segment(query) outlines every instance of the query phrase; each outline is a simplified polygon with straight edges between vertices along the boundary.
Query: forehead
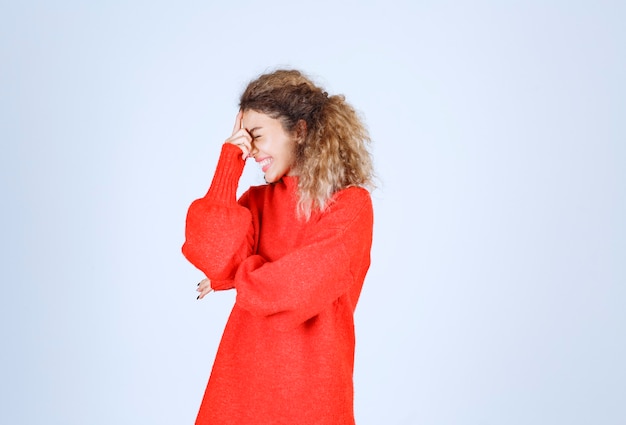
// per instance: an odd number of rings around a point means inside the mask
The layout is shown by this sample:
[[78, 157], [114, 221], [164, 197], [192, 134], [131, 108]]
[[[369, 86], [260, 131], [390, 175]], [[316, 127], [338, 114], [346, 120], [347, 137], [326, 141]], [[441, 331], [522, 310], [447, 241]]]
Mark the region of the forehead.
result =
[[275, 119], [264, 113], [252, 110], [244, 111], [242, 120], [243, 122], [243, 127], [250, 131], [258, 128], [269, 129], [282, 128], [280, 121], [277, 119]]

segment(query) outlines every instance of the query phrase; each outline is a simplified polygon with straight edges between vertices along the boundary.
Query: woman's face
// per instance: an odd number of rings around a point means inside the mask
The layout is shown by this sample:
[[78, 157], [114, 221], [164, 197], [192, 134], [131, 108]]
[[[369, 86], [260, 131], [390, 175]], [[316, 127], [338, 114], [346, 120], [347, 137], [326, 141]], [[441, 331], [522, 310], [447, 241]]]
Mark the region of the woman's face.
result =
[[271, 183], [278, 181], [285, 175], [292, 175], [292, 169], [295, 158], [295, 135], [285, 132], [280, 121], [269, 116], [263, 113], [252, 110], [246, 110], [243, 114], [242, 125], [248, 131], [252, 138], [252, 149], [251, 154], [255, 160], [261, 167], [265, 177], [266, 182]]

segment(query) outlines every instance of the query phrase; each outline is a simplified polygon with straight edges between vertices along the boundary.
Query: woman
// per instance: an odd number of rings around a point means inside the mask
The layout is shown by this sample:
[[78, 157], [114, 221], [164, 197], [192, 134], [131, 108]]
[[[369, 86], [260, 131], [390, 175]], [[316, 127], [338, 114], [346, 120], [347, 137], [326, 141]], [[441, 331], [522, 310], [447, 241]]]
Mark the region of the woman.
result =
[[[213, 180], [206, 196], [193, 202], [189, 209], [186, 224], [186, 239], [182, 249], [187, 259], [208, 277], [198, 284], [199, 298], [214, 290], [237, 289], [236, 301], [224, 331], [195, 424], [291, 424], [353, 424], [353, 372], [355, 340], [353, 314], [370, 261], [373, 219], [371, 199], [366, 188], [372, 184], [372, 163], [367, 148], [369, 136], [354, 110], [341, 96], [329, 96], [298, 71], [280, 70], [262, 76], [250, 83], [242, 95], [232, 135], [223, 145]], [[251, 188], [236, 201], [237, 185], [247, 159], [254, 159], [261, 167], [267, 184]]]

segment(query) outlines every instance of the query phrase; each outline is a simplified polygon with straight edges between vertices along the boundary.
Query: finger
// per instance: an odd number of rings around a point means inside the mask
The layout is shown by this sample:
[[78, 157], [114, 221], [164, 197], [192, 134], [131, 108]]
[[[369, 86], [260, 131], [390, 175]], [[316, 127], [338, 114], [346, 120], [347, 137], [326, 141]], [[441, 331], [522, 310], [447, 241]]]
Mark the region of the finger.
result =
[[239, 129], [239, 130], [229, 137], [226, 141], [227, 142], [236, 144], [240, 143], [244, 143], [249, 146], [251, 145], [252, 139], [251, 135], [244, 129]]
[[199, 284], [198, 282], [197, 287], [196, 291], [198, 292], [202, 292], [208, 285], [210, 288], [210, 282], [208, 279], [203, 279]]
[[225, 142], [233, 144], [239, 146], [242, 151], [242, 156], [244, 160], [248, 158], [252, 149], [252, 138], [248, 132], [244, 129], [239, 130]]
[[213, 291], [210, 280], [205, 278], [199, 284], [198, 282], [197, 292], [201, 293], [197, 296], [197, 299], [201, 299], [207, 294]]
[[201, 292], [208, 287], [210, 287], [210, 280], [208, 279], [203, 279], [199, 284], [198, 282], [198, 286], [196, 290], [199, 292]]
[[212, 289], [209, 284], [209, 286], [208, 286], [204, 288], [203, 289], [198, 296], [197, 299], [202, 299], [208, 294], [214, 290]]
[[243, 111], [241, 110], [240, 109], [237, 115], [232, 133], [233, 134], [239, 130], [243, 128]]

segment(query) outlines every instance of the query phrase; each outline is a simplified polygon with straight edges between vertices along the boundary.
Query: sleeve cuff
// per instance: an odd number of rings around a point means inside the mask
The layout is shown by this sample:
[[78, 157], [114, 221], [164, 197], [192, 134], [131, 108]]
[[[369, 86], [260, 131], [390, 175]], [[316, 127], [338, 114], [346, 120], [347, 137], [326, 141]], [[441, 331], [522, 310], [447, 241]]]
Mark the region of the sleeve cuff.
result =
[[236, 195], [237, 187], [245, 165], [245, 162], [242, 157], [242, 152], [240, 148], [230, 143], [223, 144], [217, 167], [210, 187], [205, 197], [206, 198], [219, 203], [227, 203], [236, 202]]

